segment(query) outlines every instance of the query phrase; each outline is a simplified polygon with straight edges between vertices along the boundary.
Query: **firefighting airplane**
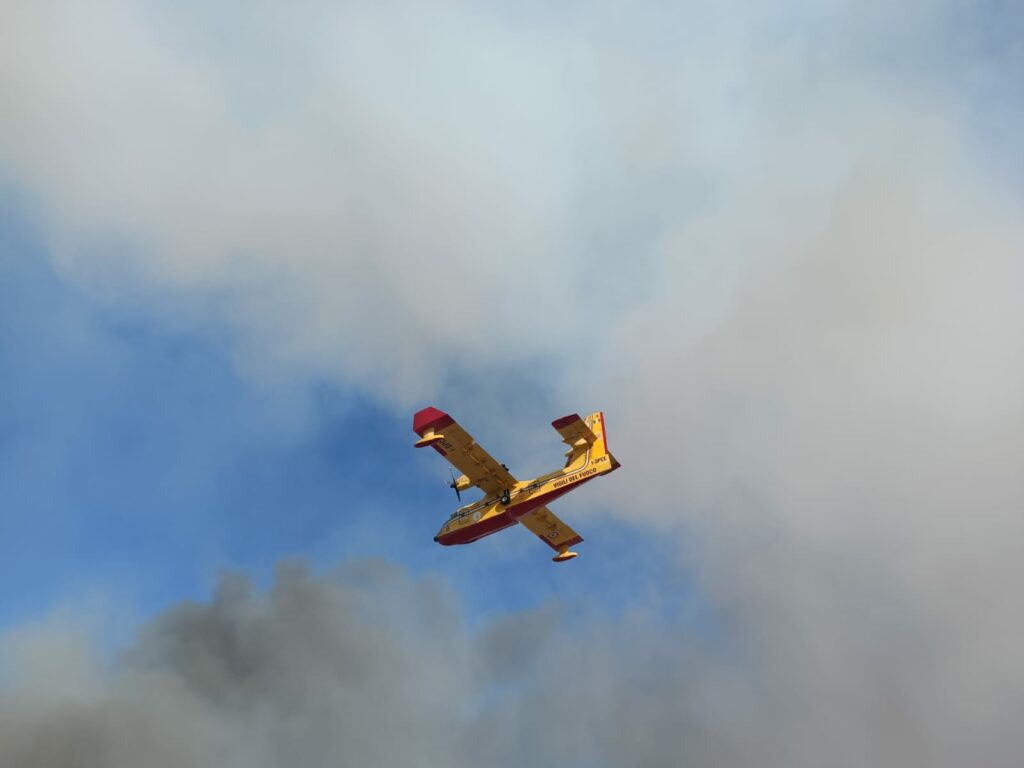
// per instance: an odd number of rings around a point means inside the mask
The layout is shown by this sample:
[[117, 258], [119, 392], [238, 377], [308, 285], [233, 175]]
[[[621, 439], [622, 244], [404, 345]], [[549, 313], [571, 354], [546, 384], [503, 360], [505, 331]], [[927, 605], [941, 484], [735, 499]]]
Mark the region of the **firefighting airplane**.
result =
[[447, 414], [429, 406], [414, 415], [413, 429], [420, 437], [414, 447], [432, 447], [463, 474], [453, 478], [451, 485], [461, 502], [461, 492], [474, 485], [484, 492], [485, 498], [454, 511], [434, 540], [442, 545], [467, 544], [519, 522], [557, 552], [552, 561], [563, 562], [578, 556], [569, 548], [583, 541], [575, 531], [550, 511], [545, 505], [597, 476], [608, 474], [621, 466], [607, 448], [603, 413], [596, 412], [583, 419], [575, 413], [551, 422], [568, 446], [566, 463], [563, 468], [530, 480], [518, 481], [504, 464], [500, 464], [478, 445], [473, 438]]

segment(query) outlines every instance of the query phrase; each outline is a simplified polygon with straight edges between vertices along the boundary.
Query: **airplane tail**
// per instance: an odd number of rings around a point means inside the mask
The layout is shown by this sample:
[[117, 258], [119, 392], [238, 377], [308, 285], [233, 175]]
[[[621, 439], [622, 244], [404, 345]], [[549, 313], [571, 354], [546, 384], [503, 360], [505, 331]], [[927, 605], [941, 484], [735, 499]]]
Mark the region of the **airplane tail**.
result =
[[603, 474], [612, 471], [620, 466], [618, 462], [608, 449], [604, 415], [599, 411], [591, 414], [584, 419], [574, 414], [555, 420], [552, 425], [562, 436], [569, 449], [566, 453], [568, 467], [581, 458], [584, 452], [589, 452], [590, 462], [597, 465], [604, 464], [607, 468], [600, 473]]
[[619, 468], [620, 464], [611, 453], [608, 448], [606, 424], [603, 412], [598, 411], [587, 417], [585, 421], [594, 435], [595, 439], [591, 447], [591, 461], [597, 460], [600, 461], [600, 457], [607, 456], [611, 466], [607, 471], [609, 472]]

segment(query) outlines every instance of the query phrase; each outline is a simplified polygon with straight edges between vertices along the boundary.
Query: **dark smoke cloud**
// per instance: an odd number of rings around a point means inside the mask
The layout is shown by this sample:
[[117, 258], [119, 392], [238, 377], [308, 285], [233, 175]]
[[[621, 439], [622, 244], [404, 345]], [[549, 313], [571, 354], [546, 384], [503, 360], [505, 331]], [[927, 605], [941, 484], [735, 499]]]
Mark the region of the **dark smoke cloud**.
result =
[[[695, 628], [664, 629], [638, 620], [564, 622], [556, 605], [499, 619], [476, 630], [465, 625], [452, 592], [440, 585], [415, 581], [391, 565], [377, 562], [352, 565], [320, 578], [296, 562], [281, 567], [269, 591], [257, 591], [240, 575], [224, 577], [212, 601], [175, 606], [149, 623], [116, 662], [106, 664], [84, 637], [61, 625], [25, 630], [8, 640], [3, 657], [9, 677], [0, 700], [0, 765], [24, 768], [180, 768], [184, 766], [447, 766], [592, 765], [596, 766], [877, 765], [1016, 765], [1015, 737], [1006, 731], [1011, 713], [989, 720], [961, 711], [963, 721], [949, 720], [945, 692], [961, 670], [935, 668], [931, 647], [906, 642], [904, 617], [892, 614], [893, 595], [880, 602], [869, 629], [845, 624], [839, 634], [821, 638], [835, 623], [814, 627], [785, 611], [823, 593], [820, 581], [836, 577], [834, 565], [805, 572], [806, 588], [788, 581], [763, 586], [788, 596], [759, 602], [776, 616], [724, 611], [721, 620], [739, 630], [732, 639]], [[886, 580], [861, 579], [860, 589], [837, 592], [870, 603]], [[840, 616], [852, 606], [816, 607]]]
[[154, 619], [116, 663], [103, 664], [85, 640], [64, 626], [27, 631], [9, 642], [4, 657], [12, 677], [0, 701], [0, 765], [24, 768], [161, 768], [173, 766], [504, 765], [541, 764], [668, 765], [684, 754], [711, 757], [721, 747], [712, 731], [725, 701], [717, 701], [682, 640], [642, 626], [567, 628], [554, 607], [505, 618], [475, 631], [466, 627], [450, 592], [437, 584], [417, 583], [390, 565], [371, 563], [346, 568], [328, 577], [314, 577], [298, 564], [283, 565], [268, 593], [257, 592], [242, 576], [224, 577], [211, 602], [181, 604]]
[[[155, 619], [120, 660], [108, 667], [68, 645], [66, 630], [50, 630], [65, 639], [46, 650], [25, 651], [24, 645], [47, 647], [46, 632], [23, 640], [13, 689], [3, 698], [0, 764], [15, 766], [229, 766], [443, 765], [458, 764], [479, 680], [478, 661], [449, 595], [436, 586], [414, 584], [384, 566], [369, 566], [332, 579], [314, 579], [298, 565], [283, 567], [268, 594], [256, 593], [242, 576], [225, 577], [210, 603], [178, 605]], [[54, 687], [53, 675], [65, 677]]]

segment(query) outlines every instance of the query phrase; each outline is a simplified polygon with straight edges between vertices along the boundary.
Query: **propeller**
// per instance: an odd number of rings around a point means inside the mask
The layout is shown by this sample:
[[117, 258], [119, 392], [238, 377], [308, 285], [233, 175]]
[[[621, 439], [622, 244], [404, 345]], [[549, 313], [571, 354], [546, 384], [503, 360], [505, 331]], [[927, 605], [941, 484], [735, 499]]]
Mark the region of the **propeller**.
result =
[[458, 501], [461, 502], [461, 494], [458, 485], [457, 480], [454, 474], [453, 470], [450, 469], [451, 477], [452, 481], [448, 487], [453, 488], [457, 496]]

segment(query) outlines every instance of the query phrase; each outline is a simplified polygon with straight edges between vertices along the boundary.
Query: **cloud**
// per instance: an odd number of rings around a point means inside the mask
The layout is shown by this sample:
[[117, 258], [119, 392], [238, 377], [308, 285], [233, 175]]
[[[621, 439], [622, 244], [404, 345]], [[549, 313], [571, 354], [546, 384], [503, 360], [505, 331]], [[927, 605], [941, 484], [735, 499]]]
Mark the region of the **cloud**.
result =
[[[556, 605], [495, 620], [475, 629], [466, 624], [453, 593], [438, 584], [416, 582], [390, 565], [366, 561], [317, 578], [296, 563], [283, 565], [268, 592], [256, 591], [242, 576], [226, 575], [209, 603], [183, 603], [154, 618], [116, 661], [105, 660], [87, 634], [61, 621], [7, 633], [0, 654], [6, 683], [0, 696], [0, 756], [5, 764], [50, 768], [78, 765], [102, 766], [307, 765], [367, 764], [474, 765], [564, 764], [661, 766], [693, 761], [702, 765], [815, 765], [825, 758], [839, 765], [958, 765], [969, 758], [994, 767], [1015, 764], [1014, 712], [972, 712], [984, 699], [958, 700], [967, 707], [948, 710], [956, 667], [932, 676], [935, 647], [913, 644], [897, 630], [876, 645], [872, 632], [885, 623], [898, 630], [903, 617], [888, 614], [886, 598], [874, 609], [870, 628], [851, 626], [835, 637], [829, 621], [806, 625], [800, 615], [762, 616], [756, 623], [748, 609], [731, 615], [750, 623], [730, 639], [634, 621], [564, 622]], [[774, 607], [793, 610], [792, 598]], [[867, 587], [862, 598], [878, 601]]]
[[[283, 18], [271, 11], [246, 13], [238, 45], [211, 49], [206, 38], [235, 16], [226, 7], [208, 17], [198, 9], [176, 11], [111, 0], [87, 10], [68, 3], [15, 4], [5, 13], [3, 98], [9, 116], [0, 139], [0, 155], [10, 177], [33, 194], [52, 224], [56, 250], [69, 275], [94, 282], [98, 274], [123, 274], [103, 281], [117, 295], [124, 271], [177, 291], [211, 292], [228, 323], [238, 329], [251, 364], [263, 357], [306, 374], [327, 373], [408, 397], [410, 381], [437, 382], [444, 364], [491, 348], [500, 327], [504, 345], [524, 347], [548, 325], [561, 325], [572, 313], [561, 294], [572, 270], [558, 258], [570, 184], [572, 109], [563, 99], [561, 51], [542, 48], [524, 34], [509, 33], [467, 8], [438, 6], [430, 13], [407, 6], [407, 17], [359, 3], [334, 8], [312, 3]], [[517, 294], [534, 307], [527, 313], [500, 299]], [[523, 281], [524, 272], [545, 278]]]
[[[1012, 724], [1024, 711], [1024, 680], [1015, 656], [1024, 628], [1012, 586], [1024, 577], [1015, 545], [1024, 535], [1018, 509], [1024, 490], [1017, 464], [1024, 453], [1022, 306], [1015, 293], [1024, 273], [1019, 201], [964, 157], [960, 135], [929, 115], [890, 106], [885, 132], [857, 151], [865, 156], [839, 179], [823, 204], [811, 195], [750, 197], [742, 187], [725, 197], [726, 227], [719, 209], [682, 227], [665, 241], [664, 272], [650, 301], [629, 314], [611, 338], [606, 375], [591, 382], [593, 396], [604, 393], [614, 451], [630, 469], [630, 481], [607, 489], [617, 514], [691, 534], [688, 553], [712, 602], [725, 610], [749, 666], [741, 672], [757, 703], [750, 731], [763, 740], [762, 764], [1011, 764], [1020, 746]], [[733, 249], [759, 254], [710, 314], [685, 301], [695, 284], [721, 288], [715, 257]], [[815, 164], [812, 146], [784, 154], [796, 173]], [[837, 139], [854, 142], [863, 122], [838, 130]]]
[[[653, 683], [656, 700], [672, 690], [654, 678], [655, 668], [638, 652], [678, 653], [654, 634], [625, 633], [639, 645], [628, 655], [604, 631], [592, 640], [566, 633], [555, 610], [517, 615], [478, 630], [466, 628], [452, 594], [438, 585], [415, 583], [389, 565], [364, 562], [324, 578], [313, 577], [297, 564], [283, 566], [268, 594], [256, 592], [240, 576], [225, 577], [211, 603], [177, 605], [153, 621], [119, 662], [104, 665], [84, 637], [63, 625], [26, 629], [6, 642], [3, 658], [14, 676], [0, 699], [0, 756], [5, 764], [44, 768], [75, 765], [108, 766], [277, 765], [298, 763], [312, 767], [342, 764], [419, 765], [516, 765], [571, 760], [588, 762], [625, 750], [614, 746], [620, 733], [639, 741], [640, 712], [653, 713], [654, 701], [633, 711], [625, 705], [627, 689]], [[659, 764], [671, 758], [664, 752], [639, 764]], [[672, 720], [677, 707], [664, 700], [671, 708], [657, 717]], [[649, 757], [668, 745], [643, 748]]]
[[[457, 3], [302, 3], [285, 12], [268, 7], [104, 0], [86, 7], [63, 0], [17, 2], [5, 5], [2, 44], [0, 167], [10, 183], [29, 194], [46, 220], [54, 254], [67, 276], [127, 301], [144, 286], [203, 305], [235, 332], [239, 363], [264, 375], [323, 377], [354, 384], [404, 404], [429, 396], [454, 369], [544, 361], [569, 368], [587, 359], [575, 350], [618, 322], [621, 310], [642, 303], [667, 262], [658, 245], [698, 213], [726, 232], [732, 211], [722, 197], [743, 187], [752, 199], [817, 192], [823, 201], [872, 137], [861, 135], [851, 148], [835, 141], [831, 128], [852, 118], [885, 135], [885, 110], [916, 86], [914, 64], [926, 59], [948, 13], [944, 5], [918, 4], [905, 17], [870, 6], [795, 4], [785, 12], [742, 2], [672, 8], [605, 3], [562, 12]], [[751, 256], [724, 242], [716, 258], [725, 273], [744, 271]], [[786, 162], [801, 141], [821, 145], [814, 164], [794, 168]], [[771, 225], [751, 218], [744, 229]]]

